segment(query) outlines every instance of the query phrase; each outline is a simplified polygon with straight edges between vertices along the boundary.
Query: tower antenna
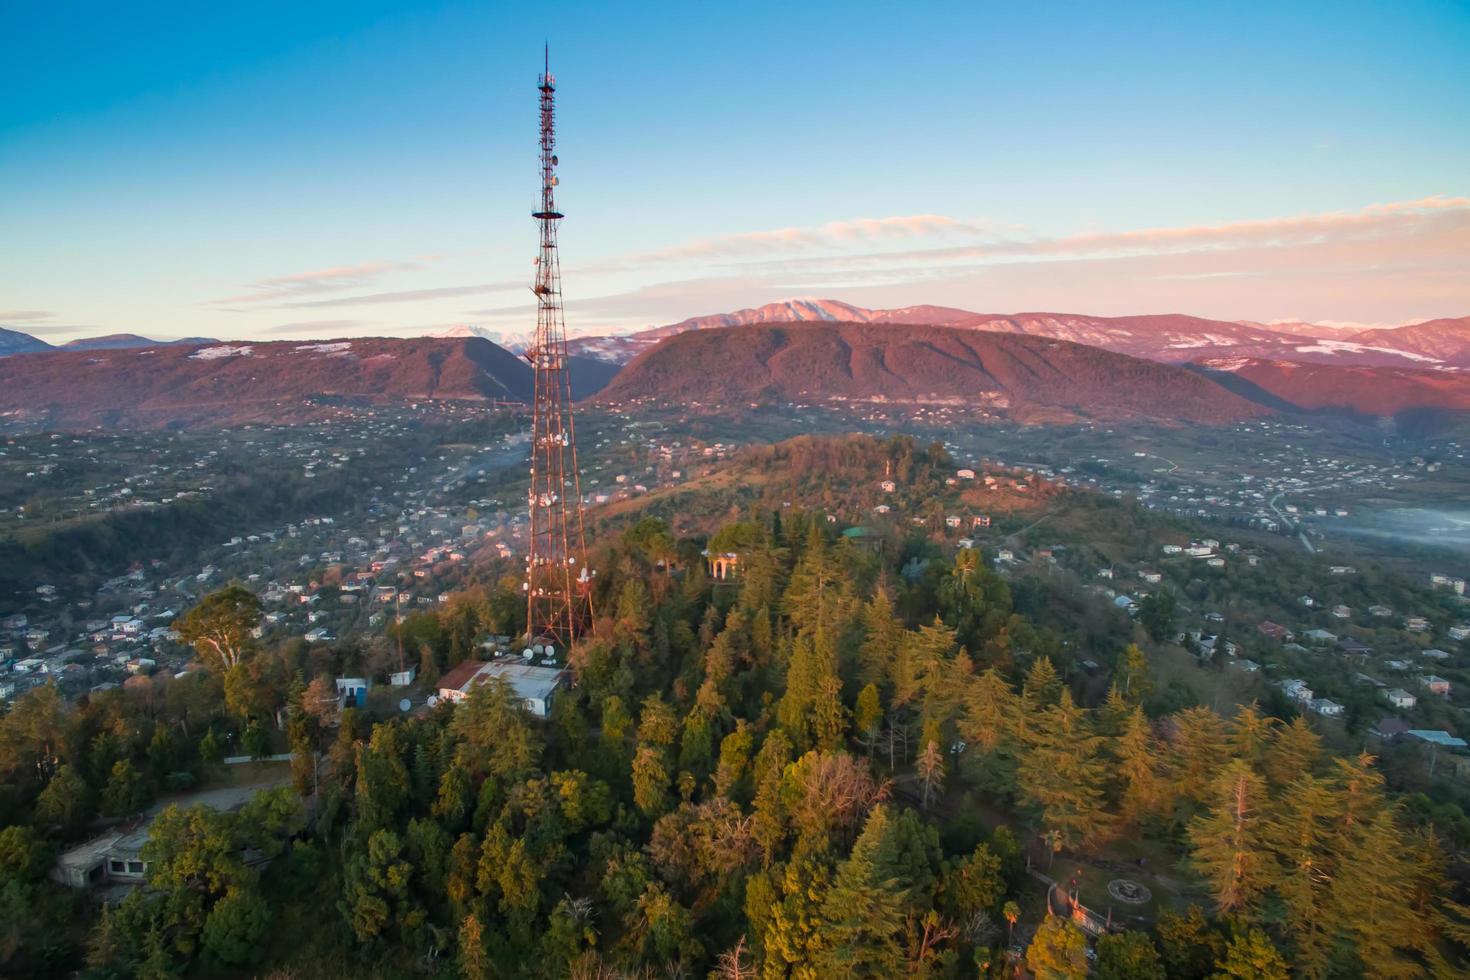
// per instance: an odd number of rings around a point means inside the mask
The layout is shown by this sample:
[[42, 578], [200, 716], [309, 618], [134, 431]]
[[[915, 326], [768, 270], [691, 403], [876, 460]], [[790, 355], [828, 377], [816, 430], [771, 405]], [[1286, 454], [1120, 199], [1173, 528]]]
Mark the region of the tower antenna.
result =
[[539, 76], [541, 194], [538, 208], [532, 215], [538, 223], [540, 244], [532, 290], [537, 298], [537, 321], [534, 342], [525, 355], [533, 367], [534, 393], [529, 502], [530, 534], [526, 578], [528, 643], [567, 647], [591, 616], [592, 571], [587, 568], [580, 474], [578, 469], [557, 241], [558, 223], [563, 216], [555, 204], [557, 156], [555, 152], [554, 119], [555, 77], [549, 72], [549, 44], [544, 53], [544, 72]]

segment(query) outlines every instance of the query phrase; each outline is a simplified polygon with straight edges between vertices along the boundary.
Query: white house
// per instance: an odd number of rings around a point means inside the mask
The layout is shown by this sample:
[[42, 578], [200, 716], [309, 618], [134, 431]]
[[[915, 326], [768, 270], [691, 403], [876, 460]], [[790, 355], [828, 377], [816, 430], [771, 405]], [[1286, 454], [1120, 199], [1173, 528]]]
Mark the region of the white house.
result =
[[1299, 702], [1308, 703], [1312, 701], [1314, 695], [1312, 691], [1302, 679], [1289, 679], [1280, 682], [1280, 687], [1288, 697]]
[[1322, 698], [1310, 701], [1309, 706], [1312, 710], [1320, 715], [1327, 717], [1334, 717], [1342, 715], [1344, 710], [1342, 705], [1329, 699]]
[[1416, 696], [1400, 688], [1396, 688], [1385, 691], [1385, 697], [1393, 707], [1406, 710], [1413, 709], [1417, 702]]

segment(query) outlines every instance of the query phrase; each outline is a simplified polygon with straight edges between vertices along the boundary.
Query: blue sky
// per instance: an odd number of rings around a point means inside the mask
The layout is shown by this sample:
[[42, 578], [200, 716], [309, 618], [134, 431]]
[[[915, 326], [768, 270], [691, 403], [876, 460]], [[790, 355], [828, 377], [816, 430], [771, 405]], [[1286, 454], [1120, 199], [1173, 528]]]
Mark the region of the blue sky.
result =
[[930, 301], [982, 311], [1185, 312], [1232, 318], [1393, 322], [1470, 312], [1470, 5], [1445, 3], [760, 3], [727, 4], [87, 3], [0, 6], [0, 323], [54, 340], [117, 331], [259, 339], [432, 331], [467, 322], [513, 333], [528, 328], [536, 169], [535, 77], [546, 40], [558, 80], [565, 286], [573, 332], [623, 330], [805, 294], [889, 307]]

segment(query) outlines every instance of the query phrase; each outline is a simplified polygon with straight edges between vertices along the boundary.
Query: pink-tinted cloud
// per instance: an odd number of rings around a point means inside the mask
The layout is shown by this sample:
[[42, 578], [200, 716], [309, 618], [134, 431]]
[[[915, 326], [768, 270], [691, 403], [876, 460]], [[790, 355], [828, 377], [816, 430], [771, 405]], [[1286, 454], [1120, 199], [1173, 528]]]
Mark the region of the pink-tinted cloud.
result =
[[52, 318], [56, 315], [50, 311], [33, 310], [9, 310], [0, 312], [0, 323], [29, 322], [44, 321]]
[[808, 228], [794, 227], [723, 235], [697, 239], [672, 247], [628, 255], [612, 260], [610, 266], [628, 267], [682, 261], [809, 250], [944, 235], [976, 235], [991, 232], [994, 226], [929, 214], [843, 220]]
[[788, 258], [778, 264], [786, 270], [798, 265], [851, 268], [892, 266], [897, 263], [926, 264], [1020, 257], [1066, 257], [1153, 254], [1198, 250], [1227, 250], [1248, 247], [1289, 246], [1332, 241], [1403, 239], [1432, 234], [1442, 228], [1470, 226], [1470, 198], [1437, 196], [1412, 201], [1370, 205], [1358, 210], [1278, 218], [1245, 220], [1211, 225], [1178, 226], [1080, 234], [1053, 238], [1010, 239], [939, 248]]
[[454, 286], [435, 287], [313, 300], [302, 300], [278, 304], [280, 308], [324, 308], [416, 302], [529, 288], [529, 280], [508, 280], [499, 282]]
[[212, 301], [209, 305], [264, 303], [294, 297], [350, 288], [359, 288], [395, 272], [420, 268], [422, 262], [371, 261], [352, 265], [335, 266], [262, 279], [247, 284], [245, 293]]

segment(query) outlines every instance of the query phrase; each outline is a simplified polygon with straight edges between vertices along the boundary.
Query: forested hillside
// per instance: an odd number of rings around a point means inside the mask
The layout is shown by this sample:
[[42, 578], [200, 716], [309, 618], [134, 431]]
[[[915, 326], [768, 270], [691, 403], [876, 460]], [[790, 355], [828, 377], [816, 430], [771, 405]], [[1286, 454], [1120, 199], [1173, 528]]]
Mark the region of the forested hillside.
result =
[[[1227, 713], [1157, 697], [1147, 655], [1126, 633], [1104, 650], [1081, 649], [1056, 623], [1034, 620], [976, 549], [870, 547], [816, 511], [791, 509], [743, 514], [708, 537], [679, 538], [658, 518], [645, 519], [597, 548], [597, 622], [571, 654], [575, 683], [540, 722], [505, 687], [488, 683], [463, 702], [405, 716], [376, 699], [338, 713], [331, 677], [383, 669], [387, 659], [362, 646], [260, 648], [248, 636], [259, 607], [239, 588], [206, 599], [179, 623], [206, 669], [94, 695], [72, 709], [42, 687], [0, 721], [2, 969], [17, 975], [362, 977], [961, 977], [1014, 975], [1017, 959], [1039, 977], [1083, 977], [1090, 965], [1068, 894], [1124, 929], [1098, 941], [1093, 971], [1104, 977], [1457, 976], [1470, 916], [1452, 879], [1461, 845], [1400, 807], [1370, 756], [1335, 757], [1303, 718], [1287, 722], [1253, 706]], [[189, 783], [218, 780], [227, 744], [259, 756], [290, 749], [293, 786], [259, 796], [245, 811], [165, 810], [144, 850], [150, 886], [99, 912], [44, 877], [55, 851]], [[430, 678], [474, 653], [479, 637], [523, 629], [515, 582], [469, 592], [403, 622], [401, 645]], [[707, 576], [702, 550], [738, 554], [738, 575], [721, 583]], [[1082, 661], [1096, 656], [1107, 681], [1103, 698]], [[910, 461], [918, 472], [937, 463], [918, 450]], [[1108, 898], [1118, 880], [1143, 889]]]

